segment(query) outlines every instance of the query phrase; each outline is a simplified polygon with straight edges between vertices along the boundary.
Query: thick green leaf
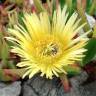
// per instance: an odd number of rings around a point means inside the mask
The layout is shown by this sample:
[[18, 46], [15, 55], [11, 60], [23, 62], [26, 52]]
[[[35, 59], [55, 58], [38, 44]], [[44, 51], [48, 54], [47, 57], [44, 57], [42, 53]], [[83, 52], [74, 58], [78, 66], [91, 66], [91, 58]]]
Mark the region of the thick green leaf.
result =
[[10, 60], [8, 61], [7, 62], [7, 68], [13, 69], [17, 68], [16, 67], [14, 60]]
[[66, 66], [65, 65], [64, 69], [68, 74], [69, 76], [79, 74], [81, 72], [81, 68], [77, 66], [73, 66], [70, 65]]
[[96, 11], [96, 0], [93, 0], [92, 3], [91, 7], [90, 8], [89, 13], [90, 15], [94, 15], [94, 14]]
[[5, 41], [3, 41], [2, 46], [2, 52], [1, 53], [3, 61], [4, 60], [8, 58], [9, 56], [9, 47]]
[[1, 57], [2, 53], [1, 55], [2, 49], [2, 39], [3, 35], [1, 31], [0, 34], [0, 60], [2, 56]]
[[92, 0], [88, 0], [86, 6], [86, 10], [89, 14], [90, 9], [92, 5]]
[[85, 56], [83, 59], [81, 65], [82, 63], [82, 67], [83, 66], [88, 63], [93, 59], [96, 54], [96, 39], [95, 38], [91, 38], [93, 39], [90, 39], [88, 43], [85, 47], [87, 50], [84, 54]]
[[65, 0], [59, 0], [60, 2], [61, 8], [63, 8], [65, 3]]
[[9, 47], [5, 41], [4, 39], [2, 43], [2, 44], [1, 57], [3, 66], [6, 66], [7, 68], [7, 64], [9, 56]]
[[25, 29], [26, 31], [27, 29], [25, 23], [23, 22], [24, 14], [25, 13], [21, 12], [18, 14], [18, 20], [19, 24], [21, 24]]
[[22, 77], [26, 71], [26, 68], [23, 68], [19, 69], [2, 69], [5, 71], [6, 70], [10, 73], [17, 75], [22, 78]]
[[92, 37], [95, 38], [96, 38], [96, 23], [93, 28], [93, 33]]
[[10, 0], [10, 2], [15, 3], [21, 6], [21, 3], [22, 5], [24, 1], [22, 0]]
[[43, 11], [45, 11], [45, 9], [42, 4], [40, 0], [33, 0], [36, 8], [37, 9], [37, 13], [38, 11], [39, 13]]
[[22, 78], [22, 77], [26, 70], [24, 69], [1, 69], [0, 67], [0, 81], [14, 81], [16, 78], [16, 80]]
[[85, 32], [89, 31], [90, 30], [90, 26], [86, 17], [84, 8], [83, 7], [85, 6], [82, 6], [82, 2], [79, 1], [81, 0], [77, 0], [77, 9], [79, 16], [81, 19], [81, 24], [84, 24], [86, 22], [87, 23], [83, 28]]
[[76, 0], [58, 0], [60, 1], [61, 8], [63, 8], [65, 4], [66, 6], [67, 4], [69, 14], [71, 17], [72, 13], [76, 10]]
[[52, 15], [56, 9], [56, 0], [52, 0]]
[[4, 70], [0, 68], [0, 81], [9, 81], [13, 78], [10, 77], [5, 75]]

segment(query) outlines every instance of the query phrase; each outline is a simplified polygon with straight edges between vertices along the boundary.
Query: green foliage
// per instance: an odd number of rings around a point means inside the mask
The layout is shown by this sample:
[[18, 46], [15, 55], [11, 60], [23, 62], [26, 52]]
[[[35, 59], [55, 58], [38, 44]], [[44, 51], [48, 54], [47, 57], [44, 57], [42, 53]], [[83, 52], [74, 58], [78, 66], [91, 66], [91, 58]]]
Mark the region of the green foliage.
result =
[[6, 42], [5, 43], [4, 37], [2, 32], [0, 32], [0, 58], [2, 62], [3, 66], [2, 64], [2, 67], [7, 65], [5, 65], [7, 62], [8, 57], [9, 59], [9, 47]]
[[92, 5], [92, 0], [86, 0], [88, 1], [86, 5], [86, 12], [89, 12]]
[[76, 12], [76, 0], [60, 0], [60, 4], [62, 9], [66, 3], [67, 7], [68, 5], [68, 11], [70, 16], [75, 10]]
[[2, 32], [0, 32], [0, 67], [1, 69], [6, 68], [13, 68], [11, 69], [15, 68], [16, 68], [16, 67], [13, 61], [11, 60], [10, 59], [10, 47], [4, 38], [4, 36]]
[[38, 13], [39, 13], [43, 11], [45, 11], [45, 10], [40, 0], [33, 0]]
[[23, 21], [24, 16], [23, 12], [20, 12], [18, 15], [18, 20], [19, 24], [21, 24], [27, 31], [27, 29]]
[[52, 15], [54, 12], [55, 9], [56, 11], [56, 0], [52, 0]]
[[[69, 10], [68, 10], [70, 14], [71, 15], [75, 10], [76, 12], [78, 4], [77, 3], [78, 1], [81, 2], [81, 6], [80, 4], [81, 8], [83, 7], [84, 7], [83, 5], [84, 1], [82, 0], [59, 0], [60, 2], [61, 7], [63, 8], [64, 5], [67, 4]], [[96, 6], [95, 8], [96, 4], [96, 0], [86, 0], [85, 4], [85, 9], [83, 8], [83, 10], [85, 10], [88, 14], [93, 15], [95, 14], [96, 16]]]
[[70, 64], [69, 66], [65, 66], [64, 69], [68, 74], [69, 76], [72, 75], [76, 75], [80, 73], [81, 72], [81, 68], [75, 65], [71, 66]]
[[22, 77], [26, 70], [24, 69], [0, 69], [0, 81], [14, 81], [20, 78], [21, 77]]
[[8, 0], [11, 2], [19, 5], [23, 4], [23, 0]]
[[93, 32], [92, 37], [95, 38], [96, 38], [96, 23], [95, 26], [93, 28]]
[[0, 69], [0, 81], [9, 81], [13, 79], [11, 77], [6, 75], [3, 69]]
[[91, 15], [96, 15], [96, 6], [95, 8], [96, 4], [96, 0], [87, 0], [86, 4], [87, 2], [86, 11], [86, 12]]
[[77, 1], [77, 9], [79, 16], [81, 19], [81, 24], [84, 24], [86, 21], [87, 24], [83, 27], [85, 28], [83, 28], [85, 32], [89, 31], [90, 30], [90, 26], [88, 22], [85, 14], [85, 10], [84, 7], [86, 8], [87, 7], [83, 6], [81, 2], [78, 0]]
[[[9, 60], [10, 56], [10, 45], [4, 38], [4, 36], [1, 31], [0, 34], [0, 80], [5, 81], [9, 81], [13, 79], [14, 78], [9, 76], [13, 74], [20, 76], [21, 78], [24, 73], [25, 71], [25, 69], [17, 69], [17, 68], [14, 63], [14, 60]], [[87, 21], [85, 13], [88, 13], [89, 15], [93, 15], [95, 14], [96, 16], [96, 0], [62, 0], [58, 0], [62, 9], [64, 6], [66, 4], [68, 8], [69, 15], [70, 17], [75, 10], [77, 12], [79, 16], [78, 17], [82, 19], [81, 23], [83, 23], [87, 22], [87, 24], [84, 28], [84, 31], [86, 31], [90, 30], [90, 27]], [[84, 66], [91, 61], [94, 57], [95, 55], [96, 57], [96, 38], [95, 40], [96, 36], [96, 25], [95, 25], [93, 33], [93, 37], [95, 37], [95, 38], [88, 38], [91, 40], [89, 40], [87, 45], [85, 47], [88, 51], [87, 50], [84, 54], [85, 56], [80, 64], [82, 65], [80, 66]], [[36, 10], [34, 10], [38, 13], [37, 14], [43, 11], [48, 11], [50, 16], [50, 20], [51, 22], [53, 12], [56, 10], [57, 6], [57, 2], [56, 2], [57, 0], [45, 0], [47, 1], [46, 7], [46, 9], [43, 5], [40, 0], [32, 0], [34, 1], [34, 5], [36, 8]], [[19, 12], [15, 12], [18, 10], [13, 10], [13, 11], [11, 10], [12, 13], [8, 14], [9, 18], [8, 22], [10, 27], [14, 28], [14, 25], [17, 25], [19, 22], [27, 31], [27, 29], [24, 23], [22, 18], [24, 18], [23, 12], [26, 10], [21, 10], [24, 8], [22, 7]], [[80, 73], [81, 72], [81, 68], [77, 66], [72, 66], [68, 65], [70, 66], [65, 66], [64, 69], [68, 74], [69, 75], [75, 75]], [[23, 7], [23, 0], [7, 0], [13, 3], [17, 4], [18, 7], [18, 4], [20, 8], [21, 4]], [[6, 9], [8, 12], [12, 7], [13, 9], [13, 5], [10, 4]], [[0, 3], [3, 3], [4, 1], [5, 0], [1, 0]], [[88, 1], [84, 3], [86, 4], [84, 5], [83, 3], [85, 2], [83, 1]], [[78, 1], [82, 1], [81, 3], [79, 2], [78, 4]], [[7, 70], [4, 70], [4, 68], [7, 68]]]
[[62, 7], [63, 9], [65, 2], [65, 0], [60, 0], [61, 9]]
[[88, 63], [93, 59], [96, 54], [96, 39], [95, 38], [91, 38], [88, 43], [85, 47], [87, 50], [84, 54], [85, 56], [82, 61], [81, 63], [82, 65], [83, 66]]

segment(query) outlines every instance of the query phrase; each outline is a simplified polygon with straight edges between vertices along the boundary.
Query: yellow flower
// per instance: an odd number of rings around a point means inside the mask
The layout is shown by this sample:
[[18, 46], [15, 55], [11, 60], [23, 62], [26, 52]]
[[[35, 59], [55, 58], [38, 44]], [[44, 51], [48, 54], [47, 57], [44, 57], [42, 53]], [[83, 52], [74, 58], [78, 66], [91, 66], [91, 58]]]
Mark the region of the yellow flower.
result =
[[20, 67], [26, 68], [26, 71], [23, 77], [23, 78], [27, 75], [29, 75], [29, 79], [37, 73], [41, 73], [41, 77], [45, 75], [47, 79], [48, 78], [52, 79], [52, 78], [54, 75], [58, 77], [59, 77], [59, 74], [62, 73], [66, 74], [66, 73], [63, 67], [66, 66], [70, 65], [68, 64], [73, 64], [76, 62], [81, 60], [84, 55], [82, 54], [87, 50], [83, 48], [86, 44], [88, 39], [84, 36], [89, 33], [82, 34], [81, 36], [77, 37], [75, 37], [85, 24], [79, 26], [80, 20], [77, 19], [78, 16], [77, 13], [73, 13], [71, 17], [69, 19], [68, 14], [66, 11], [67, 9], [66, 5], [61, 12], [60, 6], [57, 11], [54, 12], [51, 22], [50, 20], [47, 12], [41, 12], [38, 17], [36, 13], [28, 14], [26, 13], [24, 16], [23, 20], [26, 27], [26, 29], [21, 25], [15, 26], [14, 29], [9, 29], [9, 31], [12, 37], [7, 38], [14, 43], [14, 46], [12, 48], [12, 52], [16, 53], [22, 58], [21, 62], [18, 63], [17, 66]]

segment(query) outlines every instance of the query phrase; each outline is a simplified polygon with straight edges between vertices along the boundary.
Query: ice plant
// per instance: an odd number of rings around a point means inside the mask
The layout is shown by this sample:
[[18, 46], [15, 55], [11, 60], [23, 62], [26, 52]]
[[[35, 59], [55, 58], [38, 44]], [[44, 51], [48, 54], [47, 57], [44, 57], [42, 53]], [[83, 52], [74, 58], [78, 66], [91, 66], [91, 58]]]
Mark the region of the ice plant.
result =
[[85, 24], [81, 25], [79, 25], [80, 21], [80, 19], [78, 19], [78, 15], [77, 13], [73, 13], [71, 17], [69, 19], [67, 11], [66, 12], [67, 8], [66, 5], [61, 12], [60, 6], [54, 13], [51, 21], [47, 12], [42, 12], [38, 15], [35, 13], [28, 14], [24, 14], [24, 16], [23, 20], [26, 27], [26, 28], [19, 24], [12, 29], [13, 28], [9, 28], [10, 37], [7, 38], [14, 43], [14, 46], [12, 46], [12, 52], [16, 53], [23, 59], [16, 65], [19, 67], [25, 68], [26, 70], [25, 75], [24, 73], [23, 78], [28, 75], [29, 75], [29, 79], [37, 73], [40, 73], [42, 77], [43, 76], [47, 76], [45, 77], [51, 79], [54, 75], [58, 77], [59, 77], [61, 73], [67, 74], [65, 73], [67, 73], [64, 69], [64, 68], [62, 67], [67, 66], [81, 60], [84, 55], [82, 54], [87, 50], [83, 48], [86, 44], [88, 39], [87, 39], [85, 35], [89, 33], [88, 32], [79, 36], [76, 37], [76, 36], [81, 29], [82, 29]]

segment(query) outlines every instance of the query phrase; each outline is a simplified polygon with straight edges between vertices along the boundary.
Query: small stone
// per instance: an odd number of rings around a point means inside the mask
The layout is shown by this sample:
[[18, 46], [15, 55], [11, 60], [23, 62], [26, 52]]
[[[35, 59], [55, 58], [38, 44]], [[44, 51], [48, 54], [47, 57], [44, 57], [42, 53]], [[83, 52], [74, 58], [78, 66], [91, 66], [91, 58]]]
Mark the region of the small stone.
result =
[[92, 29], [96, 23], [96, 20], [91, 16], [87, 14], [85, 14], [87, 18], [89, 24]]
[[21, 85], [20, 87], [21, 82], [19, 80], [18, 82], [14, 82], [11, 84], [7, 84], [0, 82], [0, 96], [19, 96], [21, 89]]
[[78, 75], [70, 79], [71, 83], [73, 86], [76, 85], [77, 85], [77, 86], [81, 84], [85, 81], [87, 80], [88, 76], [88, 74], [84, 71], [83, 71], [79, 74], [81, 75]]
[[96, 82], [93, 82], [87, 85], [82, 85], [83, 81], [84, 83], [88, 77], [87, 73], [85, 72], [81, 72], [81, 74], [74, 77], [70, 79], [70, 82], [72, 86], [69, 92], [66, 93], [64, 90], [64, 89], [61, 83], [59, 78], [55, 78], [51, 80], [49, 80], [45, 78], [41, 77], [37, 75], [33, 77], [33, 78], [26, 81], [24, 83], [22, 87], [22, 94], [23, 92], [22, 96], [96, 96], [96, 90], [95, 92], [96, 87], [95, 89], [96, 85]]

